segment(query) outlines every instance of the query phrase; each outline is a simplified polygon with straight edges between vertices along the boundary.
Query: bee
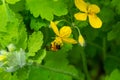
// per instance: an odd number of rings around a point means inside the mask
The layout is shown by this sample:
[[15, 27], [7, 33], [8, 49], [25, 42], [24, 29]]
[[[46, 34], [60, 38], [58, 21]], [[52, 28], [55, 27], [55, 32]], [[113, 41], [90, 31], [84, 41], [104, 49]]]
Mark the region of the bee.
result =
[[53, 51], [57, 51], [61, 49], [61, 45], [56, 43], [57, 42], [52, 42], [50, 46], [50, 49]]

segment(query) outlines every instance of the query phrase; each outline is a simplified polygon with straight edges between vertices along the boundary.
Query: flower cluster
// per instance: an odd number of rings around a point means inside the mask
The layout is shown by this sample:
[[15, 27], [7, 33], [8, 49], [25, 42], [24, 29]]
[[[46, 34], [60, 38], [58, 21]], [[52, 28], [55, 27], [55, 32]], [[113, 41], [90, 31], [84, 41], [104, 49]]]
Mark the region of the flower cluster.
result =
[[[90, 25], [94, 28], [100, 28], [102, 26], [102, 22], [100, 18], [99, 17], [98, 18], [96, 14], [100, 12], [100, 8], [96, 5], [94, 4], [90, 4], [83, 1], [85, 0], [75, 0], [75, 5], [81, 12], [76, 13], [74, 16], [76, 19], [77, 20], [83, 21], [87, 20], [87, 15], [89, 20]], [[56, 37], [54, 41], [52, 43], [51, 41], [52, 50], [57, 49], [57, 46], [59, 49], [60, 45], [63, 45], [63, 42], [68, 43], [74, 44], [78, 43], [82, 46], [85, 46], [85, 41], [83, 37], [80, 32], [80, 31], [77, 27], [76, 25], [76, 27], [79, 33], [78, 40], [79, 41], [77, 41], [73, 39], [68, 37], [70, 36], [72, 31], [70, 27], [68, 26], [63, 26], [59, 31], [56, 25], [58, 24], [56, 23], [52, 21], [51, 20], [50, 25], [56, 35]]]

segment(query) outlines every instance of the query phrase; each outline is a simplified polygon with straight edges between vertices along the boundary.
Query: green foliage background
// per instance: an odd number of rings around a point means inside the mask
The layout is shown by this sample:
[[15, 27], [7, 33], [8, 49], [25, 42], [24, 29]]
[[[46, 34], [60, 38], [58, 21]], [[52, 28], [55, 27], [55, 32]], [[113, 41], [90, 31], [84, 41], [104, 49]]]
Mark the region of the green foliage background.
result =
[[[26, 55], [28, 64], [22, 68], [21, 68], [14, 72], [7, 72], [2, 69], [0, 69], [0, 80], [120, 80], [119, 75], [120, 77], [120, 35], [119, 37], [120, 31], [120, 0], [84, 0], [87, 2], [98, 5], [99, 6], [101, 10], [99, 14], [98, 15], [101, 19], [103, 23], [102, 28], [98, 29], [94, 29], [89, 25], [88, 21], [79, 21], [75, 20], [74, 15], [75, 13], [79, 11], [75, 6], [74, 1], [75, 0], [0, 0], [0, 49], [5, 49], [8, 44], [13, 43], [17, 48], [17, 49], [21, 48], [25, 50], [27, 53]], [[73, 37], [77, 40], [78, 34], [77, 30], [72, 27], [74, 23], [78, 28], [79, 28], [86, 42], [86, 46], [82, 47], [78, 44], [73, 45], [69, 44], [65, 44], [61, 49], [55, 52], [50, 50], [49, 49], [50, 44], [54, 39], [55, 35], [50, 27], [50, 21], [53, 21], [51, 20], [56, 21], [62, 20], [63, 22], [59, 25], [67, 25], [71, 26], [73, 31], [72, 33]]]

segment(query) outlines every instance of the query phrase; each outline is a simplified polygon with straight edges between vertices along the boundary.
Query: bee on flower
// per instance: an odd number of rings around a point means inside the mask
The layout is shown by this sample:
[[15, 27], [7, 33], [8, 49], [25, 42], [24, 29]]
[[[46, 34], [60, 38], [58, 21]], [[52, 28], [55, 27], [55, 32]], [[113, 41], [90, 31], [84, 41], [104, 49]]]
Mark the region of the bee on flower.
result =
[[53, 51], [59, 51], [57, 50], [61, 49], [61, 45], [56, 43], [54, 40], [53, 42], [51, 42], [50, 50], [51, 49]]
[[83, 21], [87, 20], [87, 15], [89, 20], [90, 25], [94, 28], [101, 28], [102, 24], [102, 22], [100, 18], [99, 17], [98, 18], [96, 14], [100, 12], [100, 8], [96, 5], [94, 4], [90, 4], [83, 1], [85, 0], [75, 0], [75, 5], [81, 12], [76, 13], [74, 16], [76, 19], [77, 20]]
[[59, 29], [61, 30], [58, 30], [57, 25], [59, 23], [56, 23], [52, 21], [51, 20], [50, 25], [52, 29], [56, 35], [55, 39], [52, 43], [51, 41], [51, 49], [52, 51], [56, 51], [60, 49], [64, 42], [65, 43], [75, 44], [78, 42], [72, 38], [70, 38], [70, 36], [72, 32], [71, 28], [68, 26], [64, 26], [61, 28]]

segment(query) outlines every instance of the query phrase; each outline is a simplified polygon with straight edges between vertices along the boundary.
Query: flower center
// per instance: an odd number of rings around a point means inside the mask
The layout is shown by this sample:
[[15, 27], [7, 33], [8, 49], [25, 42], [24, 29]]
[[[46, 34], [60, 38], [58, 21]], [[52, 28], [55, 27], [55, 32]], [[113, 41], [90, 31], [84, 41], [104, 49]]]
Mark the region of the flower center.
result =
[[90, 4], [88, 4], [87, 9], [87, 13], [88, 15], [92, 15], [95, 14], [93, 9], [91, 7], [90, 9]]
[[63, 44], [62, 41], [61, 37], [56, 37], [54, 41], [55, 41], [55, 43], [59, 45]]

